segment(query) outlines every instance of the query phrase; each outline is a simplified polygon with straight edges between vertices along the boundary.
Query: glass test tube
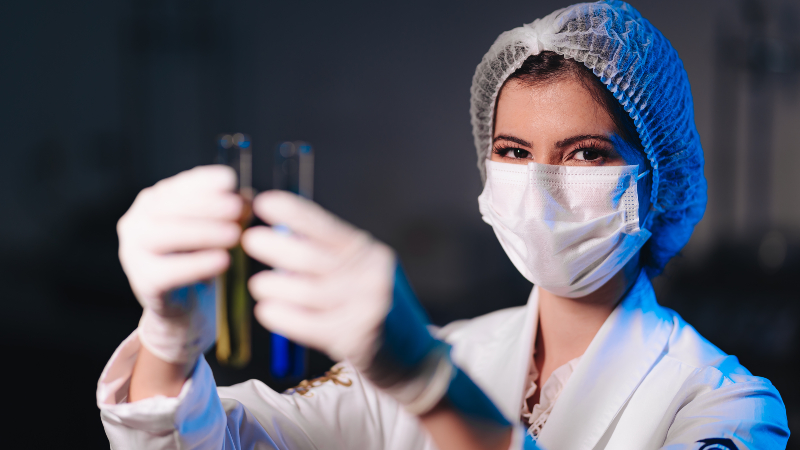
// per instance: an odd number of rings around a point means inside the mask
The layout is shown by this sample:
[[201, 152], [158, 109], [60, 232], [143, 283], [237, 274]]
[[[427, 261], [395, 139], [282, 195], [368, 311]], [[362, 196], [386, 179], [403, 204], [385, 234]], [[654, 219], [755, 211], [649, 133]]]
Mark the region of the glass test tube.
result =
[[[247, 286], [249, 272], [248, 259], [239, 243], [230, 251], [230, 265], [228, 270], [217, 278], [217, 336], [216, 357], [221, 364], [241, 369], [249, 363], [251, 356], [251, 318], [252, 302]], [[252, 211], [251, 206], [254, 195], [252, 184], [252, 147], [250, 137], [241, 133], [230, 135], [223, 135], [218, 138], [219, 163], [228, 165], [236, 171], [238, 182], [238, 192], [244, 199], [245, 207], [240, 222], [242, 228], [246, 228], [252, 220]]]
[[[309, 199], [313, 196], [314, 153], [310, 144], [303, 142], [283, 142], [276, 148], [273, 179], [275, 188], [290, 191]], [[305, 376], [307, 355], [306, 349], [302, 346], [292, 342], [279, 334], [271, 333], [270, 371], [274, 378], [301, 378]], [[291, 233], [288, 228], [279, 224], [275, 224], [274, 228], [280, 232]]]

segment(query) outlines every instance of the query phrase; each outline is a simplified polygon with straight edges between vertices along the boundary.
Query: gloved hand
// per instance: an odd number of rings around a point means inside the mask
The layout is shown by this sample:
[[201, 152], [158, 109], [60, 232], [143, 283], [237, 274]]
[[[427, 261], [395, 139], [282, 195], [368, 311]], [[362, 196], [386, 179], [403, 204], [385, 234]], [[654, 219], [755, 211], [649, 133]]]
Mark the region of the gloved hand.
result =
[[255, 316], [262, 325], [297, 342], [324, 352], [337, 362], [348, 358], [358, 366], [366, 366], [376, 350], [372, 347], [378, 338], [383, 320], [390, 308], [395, 261], [394, 252], [387, 246], [373, 239], [370, 235], [347, 224], [310, 201], [285, 191], [268, 191], [256, 197], [253, 204], [253, 212], [268, 223], [288, 227], [290, 233], [263, 226], [250, 228], [242, 235], [242, 246], [250, 256], [279, 270], [262, 271], [251, 278], [249, 284], [250, 293], [258, 302], [255, 308]]
[[458, 410], [467, 416], [505, 427], [509, 425], [485, 394], [449, 359], [449, 345], [434, 338], [426, 328], [427, 320], [390, 248], [327, 212], [312, 202], [287, 192], [271, 191], [260, 194], [254, 201], [254, 212], [267, 223], [289, 227], [291, 235], [266, 227], [252, 227], [242, 237], [243, 249], [253, 257], [279, 270], [259, 272], [249, 280], [250, 293], [258, 302], [254, 315], [264, 326], [302, 344], [321, 350], [335, 360], [349, 359], [367, 378], [415, 414], [426, 413], [444, 397]]
[[233, 192], [236, 182], [236, 173], [225, 165], [197, 167], [161, 181], [141, 191], [130, 208], [118, 222], [119, 248], [120, 261], [136, 297], [144, 309], [138, 332], [139, 340], [149, 351], [163, 360], [176, 363], [191, 362], [212, 345], [216, 338], [214, 281], [207, 281], [226, 270], [229, 264], [228, 248], [237, 244], [241, 233], [238, 221], [243, 209], [243, 200]]

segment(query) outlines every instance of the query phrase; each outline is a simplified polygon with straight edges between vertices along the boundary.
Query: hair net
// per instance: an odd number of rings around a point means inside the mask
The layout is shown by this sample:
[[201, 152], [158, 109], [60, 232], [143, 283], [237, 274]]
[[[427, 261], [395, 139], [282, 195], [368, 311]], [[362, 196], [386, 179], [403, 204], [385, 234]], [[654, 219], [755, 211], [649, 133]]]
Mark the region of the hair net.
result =
[[631, 6], [621, 1], [607, 0], [594, 3], [581, 3], [556, 11], [545, 17], [501, 34], [477, 67], [471, 90], [471, 120], [481, 176], [485, 180], [485, 159], [490, 155], [493, 135], [493, 119], [497, 95], [505, 80], [530, 56], [548, 50], [581, 62], [593, 72], [617, 99], [633, 120], [652, 170], [650, 226], [649, 258], [644, 262], [651, 277], [661, 272], [666, 264], [688, 241], [693, 229], [704, 213], [707, 198], [703, 153], [694, 121], [693, 104], [687, 75], [675, 50], [663, 35]]

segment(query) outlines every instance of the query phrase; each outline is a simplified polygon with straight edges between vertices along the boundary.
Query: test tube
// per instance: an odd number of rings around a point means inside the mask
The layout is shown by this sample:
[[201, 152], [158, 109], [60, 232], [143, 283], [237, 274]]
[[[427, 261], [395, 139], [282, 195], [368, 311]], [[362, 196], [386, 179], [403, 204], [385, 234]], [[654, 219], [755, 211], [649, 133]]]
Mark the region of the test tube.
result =
[[[313, 193], [314, 154], [311, 144], [299, 141], [293, 142], [284, 142], [276, 147], [273, 179], [275, 188], [290, 191], [308, 199], [312, 199]], [[288, 378], [302, 378], [305, 374], [306, 368], [307, 352], [305, 348], [276, 333], [271, 333], [271, 339], [270, 368], [272, 376], [277, 379]], [[292, 232], [288, 228], [280, 224], [275, 224], [274, 228], [279, 232], [288, 233]]]
[[[247, 287], [248, 271], [248, 259], [239, 243], [230, 251], [230, 265], [227, 271], [218, 277], [216, 284], [217, 304], [217, 334], [216, 357], [221, 364], [236, 368], [241, 368], [247, 365], [251, 358], [251, 319], [252, 301]], [[232, 167], [237, 172], [238, 193], [244, 200], [245, 208], [239, 223], [245, 229], [252, 220], [252, 210], [251, 206], [254, 195], [252, 184], [252, 144], [249, 136], [241, 133], [221, 135], [218, 139], [218, 162]]]

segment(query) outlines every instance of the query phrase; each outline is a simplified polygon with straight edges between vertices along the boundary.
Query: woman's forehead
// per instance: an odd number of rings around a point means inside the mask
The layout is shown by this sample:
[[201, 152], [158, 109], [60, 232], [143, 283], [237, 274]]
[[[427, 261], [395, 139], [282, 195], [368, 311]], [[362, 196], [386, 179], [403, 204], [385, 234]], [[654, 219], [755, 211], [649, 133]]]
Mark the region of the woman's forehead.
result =
[[601, 134], [609, 136], [615, 132], [615, 126], [611, 117], [597, 101], [588, 88], [575, 77], [564, 77], [557, 80], [533, 84], [511, 80], [503, 88], [498, 96], [494, 128], [494, 136], [502, 134], [519, 134], [531, 138], [560, 140], [569, 135], [580, 134]]

